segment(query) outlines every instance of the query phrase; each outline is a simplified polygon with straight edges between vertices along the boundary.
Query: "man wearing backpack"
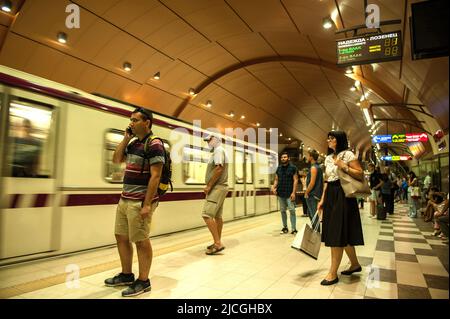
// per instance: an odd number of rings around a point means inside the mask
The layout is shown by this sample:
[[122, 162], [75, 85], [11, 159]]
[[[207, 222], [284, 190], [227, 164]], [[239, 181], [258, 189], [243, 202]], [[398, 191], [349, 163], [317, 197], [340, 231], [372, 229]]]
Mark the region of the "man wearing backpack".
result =
[[206, 250], [206, 255], [213, 255], [225, 249], [221, 241], [221, 237], [223, 225], [222, 213], [223, 211], [223, 204], [228, 192], [228, 188], [227, 184], [228, 178], [228, 161], [225, 150], [221, 145], [221, 140], [219, 137], [212, 135], [208, 135], [203, 139], [208, 142], [208, 146], [213, 150], [206, 170], [205, 181], [206, 186], [204, 190], [206, 197], [202, 213], [202, 216], [213, 238], [214, 243], [208, 246]]
[[[152, 215], [158, 205], [158, 190], [165, 160], [165, 151], [163, 143], [160, 138], [154, 138], [151, 130], [153, 119], [151, 111], [141, 108], [137, 108], [131, 113], [130, 126], [126, 130], [122, 141], [117, 147], [113, 156], [113, 163], [120, 163], [126, 161], [126, 166], [124, 174], [123, 191], [116, 211], [115, 233], [122, 269], [121, 273], [105, 280], [105, 286], [113, 286], [130, 285], [127, 289], [121, 292], [123, 297], [135, 296], [151, 290], [151, 284], [148, 277], [152, 261], [152, 249], [149, 237], [149, 231]], [[135, 243], [138, 257], [139, 269], [139, 276], [136, 280], [132, 271], [133, 253], [132, 243]], [[132, 137], [137, 137], [131, 143]]]

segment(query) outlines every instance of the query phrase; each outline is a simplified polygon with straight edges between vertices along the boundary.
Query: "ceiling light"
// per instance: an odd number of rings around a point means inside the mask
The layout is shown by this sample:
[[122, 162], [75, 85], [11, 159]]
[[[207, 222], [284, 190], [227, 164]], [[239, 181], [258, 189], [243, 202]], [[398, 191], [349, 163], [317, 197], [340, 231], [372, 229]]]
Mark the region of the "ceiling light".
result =
[[228, 116], [233, 117], [235, 116], [233, 115], [235, 115], [233, 111], [230, 111], [228, 115]]
[[267, 130], [269, 131], [267, 132], [272, 132], [272, 128], [271, 128]]
[[195, 90], [192, 88], [189, 89], [189, 94], [192, 96], [196, 95], [195, 94]]
[[61, 44], [65, 44], [67, 41], [67, 34], [63, 32], [59, 32], [57, 35], [57, 38], [58, 42], [63, 43]]
[[160, 79], [160, 72], [158, 72], [154, 74], [153, 79], [158, 80]]
[[210, 100], [209, 99], [206, 103], [206, 107], [210, 108], [211, 106], [212, 108], [212, 101]]
[[334, 24], [334, 23], [330, 16], [323, 18], [323, 22], [322, 24], [325, 29], [330, 29]]
[[256, 123], [256, 125], [258, 128], [261, 124], [260, 123]]
[[354, 71], [353, 72], [353, 68], [354, 67], [350, 66], [346, 68], [345, 73], [348, 74], [352, 74]]
[[356, 86], [354, 87], [359, 87], [361, 83], [359, 80], [356, 80], [354, 84]]
[[357, 88], [354, 86], [353, 86], [349, 89], [353, 92], [356, 91]]
[[132, 66], [131, 63], [127, 62], [126, 61], [123, 65], [123, 69], [128, 72], [131, 71]]
[[358, 106], [362, 105], [361, 104], [359, 101], [355, 104]]
[[291, 138], [289, 137], [286, 139], [289, 141], [291, 141]]
[[282, 137], [284, 135], [281, 133], [279, 133], [279, 136]]
[[241, 119], [245, 119], [245, 115], [241, 115], [240, 119], [241, 117]]
[[3, 0], [1, 6], [1, 10], [5, 12], [11, 12], [12, 8], [12, 6], [11, 1], [7, 0]]

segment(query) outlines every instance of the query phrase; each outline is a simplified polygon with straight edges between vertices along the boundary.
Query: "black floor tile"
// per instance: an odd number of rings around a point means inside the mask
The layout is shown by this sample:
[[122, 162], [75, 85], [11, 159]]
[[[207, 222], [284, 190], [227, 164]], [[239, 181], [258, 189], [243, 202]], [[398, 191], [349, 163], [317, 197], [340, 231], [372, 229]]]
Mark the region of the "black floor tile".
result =
[[428, 288], [397, 284], [398, 292], [398, 298], [401, 299], [431, 299], [431, 296], [429, 291]]
[[397, 280], [396, 271], [394, 270], [379, 268], [380, 281], [391, 283], [397, 283]]
[[409, 254], [397, 253], [396, 252], [395, 257], [396, 261], [417, 262], [418, 262], [416, 255]]
[[408, 230], [396, 230], [395, 233], [402, 234], [410, 234], [419, 235], [422, 233], [418, 231]]
[[448, 290], [449, 288], [449, 277], [438, 276], [434, 275], [427, 274], [423, 274], [424, 277], [427, 283], [428, 288], [440, 289], [444, 290]]
[[436, 254], [433, 249], [428, 249], [414, 248], [414, 250], [416, 254], [417, 255], [434, 256], [436, 256]]
[[376, 249], [374, 250], [381, 251], [395, 252], [394, 241], [380, 240], [377, 241]]

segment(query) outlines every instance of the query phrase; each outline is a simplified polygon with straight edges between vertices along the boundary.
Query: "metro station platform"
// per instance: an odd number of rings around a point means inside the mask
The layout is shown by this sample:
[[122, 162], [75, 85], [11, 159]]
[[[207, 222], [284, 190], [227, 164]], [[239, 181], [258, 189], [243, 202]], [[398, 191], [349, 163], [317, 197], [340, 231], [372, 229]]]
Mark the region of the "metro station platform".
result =
[[[449, 299], [448, 246], [441, 239], [432, 235], [433, 230], [430, 223], [424, 223], [421, 218], [412, 219], [406, 216], [407, 205], [396, 204], [395, 214], [384, 221], [369, 218], [368, 203], [361, 212], [364, 233], [365, 245], [357, 247], [357, 254], [364, 271], [350, 276], [340, 276], [337, 285], [321, 286], [320, 282], [326, 275], [330, 262], [330, 248], [322, 247], [317, 261], [290, 247], [294, 235], [280, 235], [280, 212], [225, 223], [223, 239], [226, 249], [218, 255], [211, 256], [205, 255], [205, 247], [211, 240], [206, 227], [152, 239], [154, 257], [150, 275], [153, 290], [134, 298], [147, 299], [336, 299], [357, 299], [370, 298], [393, 299]], [[0, 298], [51, 299], [120, 299], [123, 287], [110, 288], [103, 285], [104, 279], [120, 272], [120, 263], [116, 246], [96, 250], [0, 268]], [[303, 208], [297, 208], [298, 229], [310, 219], [301, 217]], [[79, 282], [73, 280], [73, 269], [80, 268]], [[340, 271], [348, 267], [348, 260], [344, 253]], [[135, 251], [133, 270], [137, 273], [137, 259]]]

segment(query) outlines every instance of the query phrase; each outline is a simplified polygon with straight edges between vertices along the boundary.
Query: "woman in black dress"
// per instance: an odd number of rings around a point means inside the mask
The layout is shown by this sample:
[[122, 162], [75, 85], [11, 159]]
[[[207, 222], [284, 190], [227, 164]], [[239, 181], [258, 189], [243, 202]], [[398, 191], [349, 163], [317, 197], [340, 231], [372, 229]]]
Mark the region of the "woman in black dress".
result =
[[346, 198], [340, 183], [338, 173], [339, 169], [356, 179], [362, 180], [364, 178], [363, 171], [356, 156], [352, 152], [348, 150], [348, 142], [345, 132], [339, 131], [333, 131], [328, 134], [328, 155], [325, 160], [325, 184], [323, 194], [321, 200], [318, 205], [318, 208], [323, 210], [322, 240], [327, 247], [331, 247], [331, 264], [329, 272], [320, 285], [331, 285], [338, 282], [337, 271], [341, 262], [344, 249], [350, 260], [351, 264], [349, 269], [341, 272], [342, 275], [350, 275], [355, 272], [360, 272], [362, 269], [357, 258], [354, 246], [359, 245], [364, 245], [361, 221], [357, 202], [356, 198]]

